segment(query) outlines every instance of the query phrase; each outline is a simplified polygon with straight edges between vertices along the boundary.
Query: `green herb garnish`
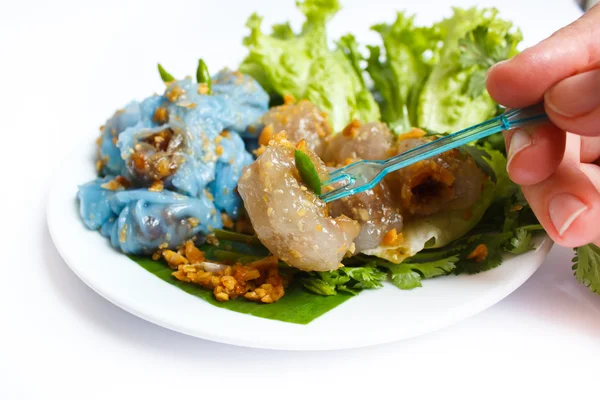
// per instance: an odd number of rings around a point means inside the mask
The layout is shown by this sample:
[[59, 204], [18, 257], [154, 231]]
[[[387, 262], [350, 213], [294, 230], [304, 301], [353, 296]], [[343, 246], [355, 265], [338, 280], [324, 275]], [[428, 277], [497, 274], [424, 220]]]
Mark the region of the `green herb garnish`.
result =
[[160, 63], [158, 65], [158, 69], [160, 76], [163, 81], [163, 82], [168, 83], [176, 80], [175, 79], [175, 78], [164, 69]]
[[392, 283], [400, 289], [407, 290], [422, 286], [421, 279], [427, 279], [448, 274], [456, 269], [456, 264], [459, 260], [458, 256], [454, 255], [440, 260], [419, 263], [414, 263], [408, 260], [399, 264], [395, 264], [388, 262], [380, 264], [389, 270]]
[[462, 68], [469, 68], [475, 66], [482, 69], [478, 69], [473, 72], [468, 82], [466, 93], [474, 99], [481, 95], [485, 91], [486, 71], [495, 64], [510, 57], [515, 45], [512, 35], [507, 34], [504, 41], [499, 43], [491, 43], [489, 33], [489, 29], [481, 26], [470, 32], [458, 42], [461, 53], [459, 58], [459, 62]]
[[196, 74], [197, 82], [201, 84], [205, 84], [207, 86], [208, 90], [208, 94], [210, 94], [211, 90], [211, 78], [207, 67], [203, 59], [199, 59]]
[[387, 277], [386, 273], [377, 268], [374, 262], [369, 261], [361, 266], [351, 267], [343, 267], [337, 270], [321, 272], [306, 272], [300, 281], [305, 288], [314, 293], [324, 296], [334, 296], [341, 292], [355, 295], [364, 289], [377, 289], [383, 287], [382, 283]]
[[578, 282], [582, 283], [586, 286], [593, 292], [600, 293], [600, 247], [593, 244], [587, 244], [589, 245], [582, 246], [575, 249], [576, 253], [574, 260], [575, 264], [573, 268], [575, 276]]
[[295, 150], [295, 161], [296, 167], [305, 185], [315, 193], [318, 195], [321, 195], [321, 182], [319, 178], [318, 173], [315, 167], [310, 158], [307, 154], [300, 150]]

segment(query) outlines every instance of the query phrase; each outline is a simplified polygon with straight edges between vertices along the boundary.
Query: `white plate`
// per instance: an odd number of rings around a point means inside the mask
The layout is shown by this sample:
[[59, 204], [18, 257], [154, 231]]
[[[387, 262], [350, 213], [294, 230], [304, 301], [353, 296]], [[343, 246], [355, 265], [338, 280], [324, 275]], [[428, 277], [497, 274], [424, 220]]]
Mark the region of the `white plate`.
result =
[[[186, 334], [223, 343], [260, 348], [294, 350], [321, 350], [353, 348], [390, 342], [413, 337], [437, 330], [479, 313], [507, 296], [527, 280], [541, 264], [552, 246], [551, 240], [544, 236], [538, 240], [537, 250], [517, 257], [507, 258], [500, 267], [477, 275], [448, 276], [424, 281], [423, 287], [410, 291], [402, 291], [389, 284], [379, 290], [365, 291], [306, 325], [300, 325], [264, 319], [215, 307], [159, 279], [123, 255], [112, 249], [108, 241], [97, 232], [87, 230], [80, 220], [75, 198], [78, 185], [94, 178], [93, 160], [88, 151], [80, 151], [73, 154], [60, 169], [50, 194], [47, 209], [48, 226], [56, 247], [70, 268], [89, 286], [103, 297], [132, 314], [161, 326]], [[85, 143], [83, 149], [92, 145]]]

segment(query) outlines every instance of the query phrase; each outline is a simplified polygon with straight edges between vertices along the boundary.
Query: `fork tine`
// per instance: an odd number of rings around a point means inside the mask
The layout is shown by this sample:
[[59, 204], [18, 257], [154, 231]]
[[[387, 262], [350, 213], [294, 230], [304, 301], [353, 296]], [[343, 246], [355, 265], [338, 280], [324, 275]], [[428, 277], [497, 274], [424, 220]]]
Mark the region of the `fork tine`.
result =
[[336, 176], [341, 174], [344, 168], [339, 168], [332, 171], [329, 173], [330, 177]]
[[331, 174], [329, 179], [321, 184], [321, 186], [327, 186], [341, 181], [344, 180], [352, 181], [352, 180], [351, 176], [345, 173], [340, 173], [336, 174]]
[[328, 192], [320, 196], [320, 199], [326, 203], [333, 201], [339, 198], [344, 197], [344, 193], [346, 192], [346, 187], [349, 185], [345, 185], [343, 186]]

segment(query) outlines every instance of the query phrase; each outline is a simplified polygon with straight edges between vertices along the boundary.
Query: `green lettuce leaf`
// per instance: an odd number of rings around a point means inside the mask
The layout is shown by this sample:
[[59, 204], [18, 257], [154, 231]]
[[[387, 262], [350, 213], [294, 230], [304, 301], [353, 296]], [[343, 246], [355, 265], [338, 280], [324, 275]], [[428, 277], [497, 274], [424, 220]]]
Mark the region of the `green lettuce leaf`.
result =
[[381, 48], [377, 46], [369, 46], [370, 55], [368, 59], [367, 71], [375, 83], [375, 91], [381, 110], [382, 118], [396, 133], [408, 132], [412, 127], [417, 126], [416, 113], [416, 102], [419, 92], [431, 70], [433, 64], [437, 59], [437, 42], [441, 39], [436, 26], [431, 28], [415, 27], [413, 16], [408, 16], [404, 13], [399, 12], [393, 24], [378, 24], [371, 28], [381, 35], [385, 52], [385, 59], [381, 57]]
[[355, 39], [350, 35], [344, 36], [333, 50], [327, 46], [326, 23], [336, 14], [340, 7], [337, 0], [307, 0], [296, 3], [307, 18], [300, 33], [293, 33], [288, 24], [275, 25], [272, 35], [264, 34], [261, 29], [262, 18], [255, 14], [250, 17], [247, 24], [251, 32], [244, 40], [244, 44], [249, 50], [249, 54], [239, 67], [240, 71], [253, 76], [272, 97], [291, 95], [298, 100], [307, 99], [326, 112], [335, 131], [339, 131], [353, 119], [357, 119], [367, 122], [378, 120], [380, 115], [378, 106], [364, 81], [359, 63], [361, 59]]
[[[522, 37], [518, 30], [513, 31], [511, 23], [498, 18], [498, 12], [494, 9], [466, 9], [455, 8], [453, 16], [430, 27], [415, 27], [413, 19], [400, 12], [393, 25], [379, 24], [372, 28], [381, 35], [385, 52], [384, 58], [381, 47], [371, 46], [367, 69], [374, 82], [376, 95], [382, 111], [382, 118], [397, 132], [406, 131], [413, 127], [420, 127], [434, 132], [449, 133], [483, 121], [497, 114], [498, 107], [485, 91], [485, 76], [487, 69], [497, 62], [509, 58], [517, 53], [516, 47]], [[503, 145], [496, 141], [499, 149]]]
[[516, 46], [522, 38], [521, 33], [512, 29], [512, 23], [498, 18], [498, 11], [494, 9], [481, 9], [473, 8], [465, 10], [455, 7], [453, 17], [442, 21], [439, 25], [444, 42], [440, 55], [440, 62], [434, 66], [424, 86], [419, 99], [417, 118], [417, 125], [441, 132], [453, 132], [491, 118], [496, 114], [497, 106], [485, 90], [485, 74], [488, 68], [496, 62], [517, 54]]

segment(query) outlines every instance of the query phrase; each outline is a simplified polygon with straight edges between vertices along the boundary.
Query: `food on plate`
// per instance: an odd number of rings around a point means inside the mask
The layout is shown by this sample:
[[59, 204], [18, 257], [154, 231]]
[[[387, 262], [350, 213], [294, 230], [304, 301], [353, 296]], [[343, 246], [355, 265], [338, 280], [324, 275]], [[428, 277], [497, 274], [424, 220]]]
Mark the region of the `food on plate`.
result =
[[106, 176], [83, 185], [79, 188], [80, 212], [86, 228], [100, 230], [101, 234], [110, 239], [112, 246], [127, 254], [142, 254], [151, 255], [159, 248], [174, 248], [185, 242], [189, 238], [200, 233], [208, 233], [213, 229], [221, 226], [221, 217], [217, 213], [213, 202], [206, 196], [190, 197], [166, 190], [156, 191], [144, 188], [130, 189], [130, 183], [121, 177]]
[[103, 235], [110, 238], [113, 246], [128, 254], [151, 254], [161, 245], [166, 244], [172, 249], [198, 233], [208, 234], [212, 230], [223, 226], [223, 219], [230, 221], [238, 219], [242, 202], [236, 192], [237, 181], [243, 167], [252, 162], [252, 156], [246, 149], [240, 134], [253, 127], [268, 108], [268, 96], [255, 80], [238, 72], [223, 70], [211, 79], [210, 92], [206, 82], [195, 82], [190, 78], [175, 80], [160, 66], [162, 78], [167, 79], [165, 92], [161, 95], [154, 95], [141, 102], [132, 102], [115, 113], [102, 128], [98, 140], [96, 167], [102, 178], [82, 186], [79, 191], [80, 213], [87, 227], [91, 229], [100, 229]]
[[[114, 246], [163, 279], [192, 293], [199, 287], [209, 290], [213, 297], [200, 296], [220, 306], [242, 312], [295, 322], [308, 321], [363, 290], [380, 288], [386, 280], [403, 290], [422, 286], [422, 280], [453, 273], [477, 273], [500, 265], [504, 252], [520, 254], [533, 249], [532, 235], [541, 228], [518, 187], [508, 180], [504, 143], [493, 138], [470, 144], [391, 173], [373, 189], [326, 204], [318, 196], [335, 187], [323, 185], [331, 171], [359, 160], [379, 160], [389, 158], [449, 133], [487, 119], [502, 111], [485, 92], [485, 72], [493, 63], [514, 55], [522, 35], [492, 9], [455, 9], [451, 17], [427, 27], [416, 26], [412, 17], [400, 12], [392, 24], [381, 23], [372, 27], [381, 37], [381, 45], [369, 46], [368, 58], [351, 34], [340, 38], [332, 50], [328, 44], [326, 24], [340, 8], [337, 0], [306, 0], [298, 4], [307, 19], [298, 34], [287, 24], [274, 25], [271, 35], [263, 32], [258, 14], [248, 18], [249, 35], [243, 40], [249, 52], [237, 71], [224, 70], [211, 77], [203, 60], [199, 61], [195, 78], [176, 79], [159, 64], [159, 73], [165, 84], [164, 92], [130, 104], [115, 113], [101, 129], [96, 163], [98, 178], [78, 188], [81, 218], [87, 228], [100, 231]], [[257, 311], [256, 307], [273, 307], [271, 312]], [[590, 255], [581, 250], [580, 257], [588, 259]]]
[[259, 138], [259, 144], [264, 145], [268, 144], [274, 134], [285, 131], [289, 140], [295, 143], [305, 138], [308, 148], [322, 158], [327, 138], [331, 136], [332, 130], [327, 118], [327, 114], [319, 109], [316, 105], [307, 100], [302, 100], [294, 104], [294, 98], [290, 96], [286, 96], [284, 100], [285, 104], [270, 108], [261, 119], [264, 125]]
[[169, 81], [163, 94], [151, 96], [139, 103], [134, 101], [115, 113], [101, 129], [98, 145], [97, 167], [101, 175], [121, 176], [130, 181], [134, 187], [163, 188], [192, 197], [201, 196], [208, 190], [216, 208], [235, 217], [239, 211], [240, 201], [234, 190], [242, 168], [252, 162], [252, 156], [246, 149], [240, 135], [255, 124], [268, 108], [268, 96], [253, 78], [240, 73], [225, 70], [213, 77], [210, 94], [205, 83], [195, 82], [190, 78]]
[[359, 227], [357, 222], [344, 215], [330, 218], [327, 206], [319, 197], [302, 182], [295, 163], [294, 155], [297, 147], [311, 158], [316, 168], [321, 180], [326, 180], [328, 173], [325, 165], [305, 144], [304, 138], [295, 146], [282, 135], [271, 140], [266, 149], [254, 163], [244, 169], [238, 184], [238, 189], [258, 238], [274, 255], [287, 264], [302, 270], [315, 271], [327, 271], [339, 268], [340, 262], [347, 252], [352, 252], [354, 248], [353, 242], [359, 232]]

